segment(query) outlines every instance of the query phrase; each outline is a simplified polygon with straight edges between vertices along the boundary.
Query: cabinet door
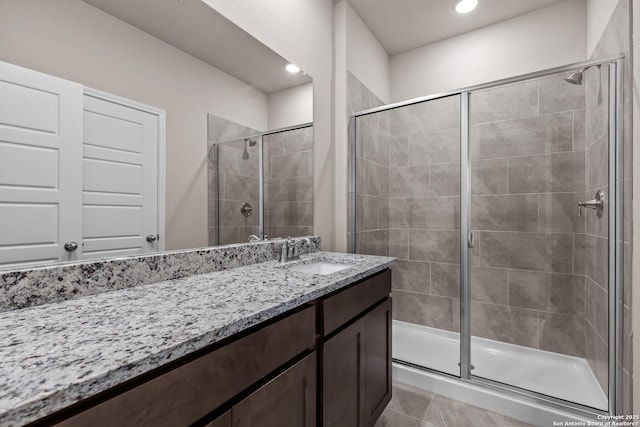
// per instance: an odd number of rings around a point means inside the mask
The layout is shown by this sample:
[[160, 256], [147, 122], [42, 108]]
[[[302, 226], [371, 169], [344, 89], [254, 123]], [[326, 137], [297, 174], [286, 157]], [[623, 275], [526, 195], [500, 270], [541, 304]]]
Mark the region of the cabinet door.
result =
[[337, 427], [359, 427], [365, 425], [364, 400], [364, 360], [365, 336], [365, 319], [362, 318], [325, 342], [323, 352], [323, 425]]
[[391, 299], [389, 298], [365, 316], [365, 349], [364, 353], [365, 365], [364, 377], [365, 381], [365, 425], [369, 427], [374, 425], [391, 399], [392, 387], [391, 327]]
[[316, 425], [316, 353], [314, 352], [245, 399], [232, 408], [232, 427], [312, 427]]

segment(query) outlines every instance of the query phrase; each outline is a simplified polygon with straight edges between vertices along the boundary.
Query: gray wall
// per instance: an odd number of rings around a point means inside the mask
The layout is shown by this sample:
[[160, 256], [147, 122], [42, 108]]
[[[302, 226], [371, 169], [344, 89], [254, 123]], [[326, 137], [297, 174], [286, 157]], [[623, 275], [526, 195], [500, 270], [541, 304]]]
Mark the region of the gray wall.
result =
[[312, 235], [313, 228], [313, 126], [264, 136], [263, 140], [265, 156], [265, 234], [271, 237], [303, 236]]
[[[388, 210], [389, 188], [389, 124], [388, 117], [385, 113], [362, 117], [357, 120], [357, 148], [356, 152], [357, 188], [353, 186], [354, 182], [349, 183], [349, 202], [353, 197], [354, 191], [357, 191], [356, 203], [357, 219], [357, 229], [353, 230], [353, 220], [352, 203], [348, 202], [348, 245], [351, 250], [355, 238], [358, 248], [357, 253], [380, 255], [387, 255], [389, 243], [389, 223]], [[348, 72], [347, 85], [349, 114], [383, 105], [385, 104], [352, 74]], [[354, 151], [354, 147], [350, 145], [348, 155], [349, 177], [353, 176], [352, 170]], [[350, 133], [354, 124], [350, 123]]]

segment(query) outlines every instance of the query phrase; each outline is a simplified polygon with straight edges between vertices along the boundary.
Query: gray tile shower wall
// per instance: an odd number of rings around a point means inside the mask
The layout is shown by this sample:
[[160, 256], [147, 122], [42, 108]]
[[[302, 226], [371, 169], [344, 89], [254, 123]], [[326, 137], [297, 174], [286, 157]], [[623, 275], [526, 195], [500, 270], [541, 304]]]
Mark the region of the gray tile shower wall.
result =
[[[623, 297], [623, 353], [622, 357], [623, 377], [623, 414], [633, 414], [632, 366], [631, 353], [633, 336], [631, 322], [631, 273], [632, 213], [631, 206], [632, 178], [631, 107], [631, 69], [630, 54], [631, 36], [630, 13], [631, 5], [629, 0], [620, 0], [590, 58], [596, 59], [623, 53], [623, 116], [620, 124], [624, 127], [623, 144], [623, 173], [621, 185], [623, 189], [624, 240], [623, 275], [624, 282]], [[583, 246], [585, 274], [587, 278], [587, 313], [585, 321], [586, 337], [586, 355], [589, 363], [605, 391], [607, 387], [608, 373], [608, 342], [607, 338], [609, 285], [607, 278], [607, 212], [605, 203], [605, 211], [601, 221], [596, 220], [593, 215], [587, 216], [585, 239]], [[587, 147], [587, 198], [591, 199], [597, 190], [602, 190], [607, 196], [608, 152], [608, 124], [597, 116], [608, 111], [608, 67], [589, 70], [586, 74], [585, 85], [587, 93], [586, 137]]]
[[[163, 253], [144, 256], [94, 261], [13, 271], [0, 272], [0, 312], [8, 311], [60, 301], [174, 279], [229, 269], [278, 259], [280, 252], [282, 241], [268, 241]], [[313, 236], [311, 244], [304, 243], [301, 250], [302, 254], [319, 251], [320, 238]]]
[[273, 237], [302, 236], [311, 234], [313, 228], [313, 126], [263, 136], [265, 159], [264, 165], [265, 171], [265, 234]]
[[[258, 205], [258, 147], [247, 144], [246, 148], [249, 155], [248, 159], [243, 158], [245, 145], [244, 138], [258, 132], [253, 129], [211, 114], [208, 114], [208, 152], [207, 161], [208, 183], [207, 195], [208, 199], [208, 245], [237, 243], [247, 241], [249, 235], [258, 233], [258, 215], [252, 215], [245, 218], [240, 212], [240, 208], [243, 202], [249, 202], [257, 213]], [[217, 212], [220, 211], [219, 228], [219, 237], [217, 225]], [[225, 144], [220, 143], [232, 140], [236, 141]]]
[[[351, 201], [357, 188], [356, 200], [357, 208], [357, 230], [353, 229], [352, 221], [349, 221], [348, 236], [348, 245], [352, 248], [355, 239], [358, 247], [357, 252], [362, 254], [387, 255], [389, 251], [389, 194], [391, 190], [389, 179], [389, 163], [394, 149], [390, 146], [389, 131], [389, 113], [382, 113], [357, 118], [356, 164], [357, 174], [356, 190], [351, 185], [348, 192]], [[352, 74], [348, 73], [347, 86], [349, 114], [359, 111], [384, 105], [384, 103]], [[349, 163], [349, 177], [353, 173], [352, 169], [354, 152], [351, 146], [348, 155]], [[348, 218], [353, 218], [352, 205], [348, 204]]]

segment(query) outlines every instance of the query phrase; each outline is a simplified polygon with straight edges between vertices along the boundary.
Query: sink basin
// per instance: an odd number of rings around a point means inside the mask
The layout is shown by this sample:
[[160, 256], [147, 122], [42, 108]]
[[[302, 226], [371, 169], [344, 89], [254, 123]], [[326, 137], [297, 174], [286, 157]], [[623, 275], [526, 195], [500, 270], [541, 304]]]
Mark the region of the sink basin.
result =
[[326, 262], [313, 262], [315, 263], [297, 265], [290, 268], [291, 270], [305, 273], [321, 275], [327, 275], [341, 271], [352, 267], [352, 265], [341, 264]]

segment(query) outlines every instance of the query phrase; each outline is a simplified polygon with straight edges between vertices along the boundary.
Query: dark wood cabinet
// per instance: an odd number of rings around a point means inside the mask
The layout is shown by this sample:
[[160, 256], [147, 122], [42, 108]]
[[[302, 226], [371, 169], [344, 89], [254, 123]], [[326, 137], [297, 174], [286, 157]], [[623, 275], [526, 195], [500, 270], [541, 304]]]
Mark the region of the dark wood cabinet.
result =
[[364, 364], [365, 360], [363, 356], [365, 344], [365, 319], [360, 319], [325, 342], [322, 351], [323, 361], [322, 365], [323, 385], [322, 397], [323, 405], [323, 425], [327, 427], [364, 427]]
[[372, 426], [376, 422], [391, 399], [392, 387], [391, 321], [391, 299], [388, 298], [365, 316], [365, 346], [364, 357], [365, 361], [364, 374], [365, 381], [364, 388], [365, 426]]
[[[322, 401], [323, 427], [369, 427], [373, 426], [390, 400], [392, 391], [391, 376], [391, 319], [390, 272], [386, 271], [356, 286], [362, 286], [345, 291], [344, 294], [359, 295], [369, 291], [367, 298], [370, 300], [376, 296], [383, 299], [378, 301], [374, 308], [369, 307], [344, 329], [333, 328], [334, 321], [325, 319], [324, 324], [332, 324], [331, 330], [340, 330], [336, 334], [327, 339], [322, 347]], [[333, 315], [340, 317], [344, 311], [353, 312], [353, 306], [360, 306], [361, 301], [352, 301], [338, 293], [339, 302], [324, 306], [324, 316]]]
[[311, 306], [296, 312], [202, 356], [174, 368], [127, 391], [117, 392], [115, 396], [58, 423], [59, 427], [123, 427], [127, 426], [144, 427], [165, 427], [187, 426], [199, 420], [237, 395], [304, 352], [316, 346], [316, 316], [315, 307]]
[[230, 409], [229, 411], [228, 411], [224, 414], [213, 421], [205, 425], [207, 426], [204, 427], [232, 427], [232, 417]]
[[62, 427], [106, 426], [167, 427], [195, 426], [216, 427], [313, 427], [317, 425], [340, 427], [372, 427], [391, 399], [391, 271], [385, 270], [242, 333], [235, 337], [185, 357], [33, 423], [29, 427], [56, 425]]
[[316, 426], [316, 353], [314, 352], [243, 400], [232, 409], [232, 427], [282, 427], [287, 426], [312, 427]]

